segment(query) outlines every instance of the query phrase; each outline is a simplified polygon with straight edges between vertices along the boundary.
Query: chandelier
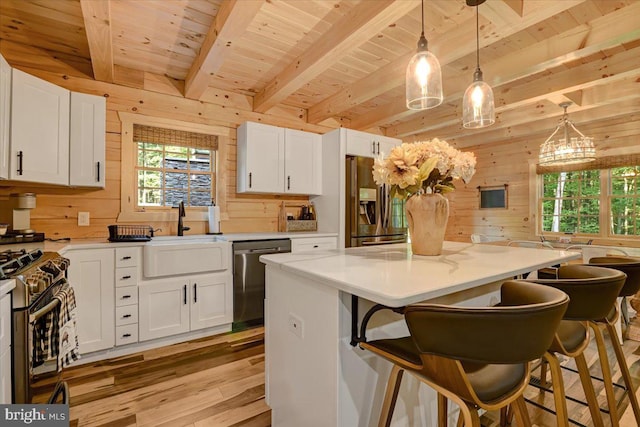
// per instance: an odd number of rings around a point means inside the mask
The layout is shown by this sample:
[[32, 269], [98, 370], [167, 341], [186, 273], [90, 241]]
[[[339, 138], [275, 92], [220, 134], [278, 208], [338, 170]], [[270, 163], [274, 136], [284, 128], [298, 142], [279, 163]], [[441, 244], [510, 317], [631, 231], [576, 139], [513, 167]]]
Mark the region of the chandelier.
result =
[[[558, 125], [555, 130], [540, 147], [539, 160], [539, 164], [547, 166], [554, 165], [564, 165], [589, 162], [596, 160], [595, 153], [595, 149], [592, 138], [586, 136], [576, 129], [575, 125], [568, 119], [567, 108], [573, 103], [569, 102], [565, 102], [558, 105], [565, 110]], [[563, 136], [553, 141], [553, 137], [562, 129], [563, 131]], [[577, 136], [571, 136], [569, 131], [574, 131]]]

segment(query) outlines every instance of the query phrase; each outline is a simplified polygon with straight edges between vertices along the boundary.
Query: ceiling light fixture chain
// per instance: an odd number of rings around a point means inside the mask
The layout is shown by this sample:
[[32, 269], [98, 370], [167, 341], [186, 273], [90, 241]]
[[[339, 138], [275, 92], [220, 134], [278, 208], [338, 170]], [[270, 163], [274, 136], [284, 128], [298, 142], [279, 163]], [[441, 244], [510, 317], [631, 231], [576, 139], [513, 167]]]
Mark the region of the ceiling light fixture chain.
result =
[[[596, 153], [592, 138], [586, 136], [576, 128], [572, 121], [568, 117], [567, 108], [573, 104], [570, 102], [564, 102], [558, 105], [564, 110], [561, 118], [556, 128], [540, 147], [539, 160], [539, 164], [547, 166], [552, 165], [564, 165], [589, 162], [596, 160]], [[557, 140], [553, 140], [554, 137], [562, 128], [564, 137]], [[572, 130], [580, 137], [570, 137], [570, 131]]]
[[466, 128], [481, 128], [492, 125], [495, 121], [495, 111], [493, 91], [489, 85], [483, 81], [483, 74], [480, 67], [479, 58], [479, 5], [485, 2], [485, 0], [466, 0], [467, 6], [476, 6], [476, 68], [473, 75], [473, 81], [465, 92], [463, 99], [463, 126]]
[[428, 43], [424, 33], [424, 0], [421, 0], [421, 24], [422, 22], [421, 34], [417, 46], [417, 52], [411, 59], [407, 67], [406, 74], [406, 104], [408, 109], [415, 110], [421, 110], [433, 108], [441, 104], [443, 99], [441, 68], [438, 60], [428, 49]]

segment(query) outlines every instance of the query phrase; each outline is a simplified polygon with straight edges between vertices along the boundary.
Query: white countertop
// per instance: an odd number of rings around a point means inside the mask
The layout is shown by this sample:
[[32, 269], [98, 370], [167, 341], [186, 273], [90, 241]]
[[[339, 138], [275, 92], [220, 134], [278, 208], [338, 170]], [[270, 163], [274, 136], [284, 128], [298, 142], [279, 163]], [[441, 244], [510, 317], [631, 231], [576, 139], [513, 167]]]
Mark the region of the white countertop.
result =
[[323, 282], [342, 291], [388, 306], [397, 307], [430, 299], [508, 278], [544, 267], [580, 258], [580, 253], [568, 251], [500, 246], [454, 242], [445, 242], [442, 256], [412, 256], [410, 244], [397, 244], [335, 250], [315, 251], [311, 253], [261, 255], [260, 260], [269, 266], [275, 266], [287, 271]]
[[4, 280], [0, 280], [0, 298], [4, 296], [6, 294], [11, 291], [15, 288], [15, 279], [8, 279]]

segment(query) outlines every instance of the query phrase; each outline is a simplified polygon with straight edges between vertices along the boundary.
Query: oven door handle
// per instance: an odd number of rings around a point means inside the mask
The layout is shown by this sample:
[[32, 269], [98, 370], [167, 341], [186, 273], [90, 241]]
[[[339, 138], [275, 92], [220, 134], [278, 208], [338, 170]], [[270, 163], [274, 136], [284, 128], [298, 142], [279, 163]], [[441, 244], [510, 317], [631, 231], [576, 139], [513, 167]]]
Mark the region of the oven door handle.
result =
[[65, 382], [58, 382], [55, 387], [54, 391], [48, 400], [48, 404], [56, 404], [56, 401], [60, 395], [61, 397], [61, 403], [69, 406], [69, 393], [68, 384]]

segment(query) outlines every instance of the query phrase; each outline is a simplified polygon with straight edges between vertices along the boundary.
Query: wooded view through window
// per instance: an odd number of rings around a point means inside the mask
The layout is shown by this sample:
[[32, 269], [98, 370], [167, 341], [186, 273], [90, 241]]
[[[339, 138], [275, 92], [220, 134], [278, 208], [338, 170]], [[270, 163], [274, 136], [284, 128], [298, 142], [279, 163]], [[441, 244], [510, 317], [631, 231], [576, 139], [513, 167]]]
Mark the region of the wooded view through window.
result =
[[[598, 170], [547, 173], [542, 175], [542, 198], [540, 199], [542, 215], [542, 232], [549, 232], [603, 235], [608, 230], [610, 235], [640, 235], [640, 193], [638, 189], [638, 180], [640, 176], [640, 167], [635, 166]], [[608, 209], [607, 215], [600, 215], [601, 208]]]

